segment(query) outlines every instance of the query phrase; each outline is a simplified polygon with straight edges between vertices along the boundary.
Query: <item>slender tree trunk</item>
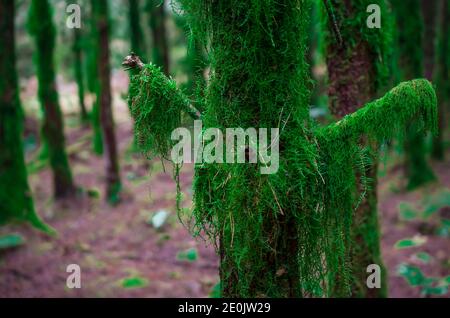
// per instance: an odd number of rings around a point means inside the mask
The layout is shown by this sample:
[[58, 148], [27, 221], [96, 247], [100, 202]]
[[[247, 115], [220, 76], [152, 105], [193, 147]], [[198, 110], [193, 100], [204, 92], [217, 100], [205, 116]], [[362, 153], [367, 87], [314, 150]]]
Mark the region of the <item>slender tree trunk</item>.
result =
[[96, 0], [94, 7], [94, 14], [98, 31], [98, 58], [97, 62], [99, 79], [97, 95], [100, 111], [101, 124], [104, 138], [104, 145], [106, 152], [106, 193], [109, 202], [113, 204], [119, 202], [119, 194], [121, 187], [117, 149], [113, 116], [112, 109], [112, 103], [110, 79], [110, 70], [109, 35], [109, 25], [108, 4], [107, 0]]
[[[185, 39], [187, 48], [186, 56], [183, 62], [183, 68], [186, 73], [188, 80], [184, 87], [189, 95], [194, 97], [192, 98], [197, 101], [203, 98], [203, 92], [206, 84], [205, 77], [205, 70], [207, 66], [207, 61], [205, 51], [203, 45], [197, 38], [193, 37], [185, 18], [181, 16], [175, 16], [175, 22], [177, 25], [183, 32], [186, 37]], [[204, 111], [203, 106], [199, 103], [195, 103], [196, 108], [200, 111]]]
[[[423, 50], [424, 20], [421, 11], [421, 4], [420, 0], [411, 0], [407, 1], [401, 0], [391, 0], [397, 27], [398, 38], [399, 60], [401, 76], [401, 80], [408, 80], [424, 76]], [[404, 144], [405, 154], [405, 165], [406, 175], [408, 179], [407, 189], [412, 190], [428, 182], [435, 180], [435, 176], [427, 161], [426, 157], [427, 153], [424, 135], [418, 132], [419, 127], [414, 123], [407, 126]]]
[[152, 63], [156, 65], [161, 67], [163, 71], [167, 75], [169, 75], [169, 65], [170, 65], [166, 26], [165, 1], [157, 0], [148, 0], [147, 5], [150, 20], [149, 23], [152, 34], [152, 40], [153, 38], [152, 46]]
[[38, 217], [35, 212], [31, 191], [28, 184], [22, 141], [23, 117], [22, 109], [20, 104], [18, 82], [16, 70], [15, 37], [14, 25], [15, 9], [15, 1], [0, 1], [0, 31], [1, 35], [0, 40], [0, 95], [0, 225], [13, 220], [24, 221], [28, 221], [38, 228], [48, 231], [48, 228]]
[[78, 95], [80, 107], [80, 116], [82, 122], [87, 122], [88, 118], [89, 118], [84, 99], [84, 88], [83, 67], [82, 44], [81, 33], [79, 29], [75, 28], [74, 31], [74, 43], [73, 48], [74, 56], [74, 60], [75, 78], [77, 83], [78, 91]]
[[433, 138], [433, 142], [432, 155], [434, 159], [440, 160], [444, 160], [445, 156], [444, 141], [445, 123], [446, 111], [445, 111], [449, 104], [450, 90], [450, 78], [449, 74], [450, 62], [449, 51], [450, 47], [449, 43], [450, 25], [450, 6], [447, 0], [441, 0], [439, 3], [439, 18], [438, 39], [436, 57], [436, 70], [434, 78], [437, 87], [439, 116], [438, 129], [438, 135]]
[[53, 173], [55, 198], [61, 198], [75, 194], [75, 188], [73, 183], [72, 176], [65, 150], [65, 143], [63, 118], [59, 104], [56, 86], [54, 64], [53, 60], [54, 56], [55, 30], [52, 20], [51, 8], [47, 0], [34, 0], [31, 5], [28, 25], [31, 33], [35, 40], [36, 46], [36, 55], [35, 59], [36, 63], [38, 82], [38, 93], [40, 102], [44, 112], [42, 131], [48, 150], [49, 158]]
[[[358, 5], [349, 0], [329, 2], [340, 24], [340, 31], [343, 35], [344, 46], [337, 42], [334, 38], [331, 22], [329, 22], [328, 32], [327, 61], [329, 81], [330, 112], [338, 119], [356, 111], [358, 108], [374, 98], [377, 90], [377, 84], [380, 80], [381, 75], [376, 72], [384, 66], [377, 67], [377, 63], [385, 57], [384, 46], [382, 32], [389, 32], [389, 25], [384, 24], [381, 32], [370, 30], [361, 30], [360, 27], [348, 22], [356, 20], [364, 21], [367, 14], [365, 8], [370, 4], [375, 3], [384, 9], [382, 13], [386, 13], [384, 1], [363, 1]], [[365, 196], [355, 211], [352, 224], [351, 263], [353, 280], [352, 297], [387, 297], [387, 275], [382, 262], [379, 238], [379, 231], [377, 207], [377, 161], [378, 145], [365, 137], [361, 139], [361, 145], [367, 147], [372, 164], [367, 167], [363, 175], [372, 181], [368, 189], [364, 189], [361, 172], [357, 172], [358, 185], [357, 196], [365, 192]], [[370, 289], [365, 284], [367, 275], [366, 268], [372, 264], [378, 264], [382, 269], [382, 289]], [[365, 32], [372, 34], [371, 42], [367, 41]]]
[[93, 150], [96, 155], [102, 155], [104, 150], [103, 147], [103, 135], [100, 121], [100, 107], [97, 93], [99, 84], [98, 63], [99, 48], [98, 41], [99, 36], [98, 33], [98, 29], [95, 17], [94, 8], [98, 0], [91, 0], [91, 4], [90, 9], [91, 9], [90, 22], [90, 32], [89, 41], [90, 45], [87, 49], [86, 53], [87, 59], [87, 85], [89, 92], [95, 95], [93, 101], [91, 115], [93, 134]]
[[436, 37], [437, 24], [438, 20], [436, 17], [438, 17], [438, 4], [440, 0], [421, 0], [421, 5], [424, 25], [423, 42], [424, 77], [431, 81], [433, 77], [435, 65], [435, 59]]
[[129, 23], [130, 31], [131, 51], [140, 56], [145, 56], [145, 48], [143, 31], [142, 31], [140, 19], [140, 0], [129, 0]]

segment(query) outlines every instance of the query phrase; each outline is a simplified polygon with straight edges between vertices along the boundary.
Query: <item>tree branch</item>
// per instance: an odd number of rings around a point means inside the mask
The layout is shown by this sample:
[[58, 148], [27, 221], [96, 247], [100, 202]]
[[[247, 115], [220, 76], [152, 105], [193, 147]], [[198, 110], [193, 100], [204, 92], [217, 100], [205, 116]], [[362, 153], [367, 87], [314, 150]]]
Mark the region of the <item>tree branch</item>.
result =
[[[145, 68], [145, 64], [141, 60], [136, 54], [132, 52], [128, 57], [127, 55], [122, 63], [122, 65], [126, 71], [137, 71], [135, 74], [142, 72]], [[176, 95], [178, 95], [178, 99], [184, 101], [183, 104], [182, 110], [188, 114], [192, 119], [197, 120], [201, 119], [201, 114], [192, 104], [189, 100], [183, 93], [180, 89], [175, 88], [174, 91], [176, 91]], [[153, 74], [154, 76], [158, 76], [168, 85], [173, 80], [168, 78], [161, 72], [158, 72], [161, 74]], [[156, 71], [155, 67], [152, 71]]]
[[375, 137], [380, 140], [392, 138], [396, 132], [403, 128], [410, 122], [414, 120], [418, 120], [422, 122], [425, 129], [429, 129], [435, 133], [437, 129], [437, 103], [435, 91], [430, 82], [424, 79], [420, 79], [407, 82], [403, 82], [389, 92], [383, 97], [366, 105], [357, 111], [344, 117], [340, 121], [318, 129], [317, 134], [329, 141], [336, 141], [348, 138], [360, 136], [364, 134]]

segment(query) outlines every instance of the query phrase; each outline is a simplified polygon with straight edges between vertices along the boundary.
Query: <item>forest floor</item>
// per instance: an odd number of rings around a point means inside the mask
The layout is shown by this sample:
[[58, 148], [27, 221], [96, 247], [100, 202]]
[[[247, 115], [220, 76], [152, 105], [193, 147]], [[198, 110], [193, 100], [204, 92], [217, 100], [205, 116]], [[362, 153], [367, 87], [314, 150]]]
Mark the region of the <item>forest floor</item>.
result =
[[[50, 237], [23, 225], [9, 225], [0, 229], [0, 234], [19, 233], [26, 239], [25, 245], [0, 252], [0, 297], [204, 297], [209, 295], [218, 281], [218, 259], [212, 246], [199, 239], [194, 239], [179, 221], [175, 211], [175, 184], [167, 164], [165, 173], [159, 160], [150, 161], [130, 151], [132, 142], [132, 127], [127, 108], [122, 98], [126, 79], [117, 75], [112, 89], [116, 90], [114, 107], [123, 185], [122, 200], [118, 206], [109, 206], [104, 199], [104, 160], [92, 153], [90, 128], [79, 125], [73, 104], [67, 102], [67, 96], [73, 96], [75, 88], [70, 87], [60, 93], [65, 114], [67, 147], [76, 184], [81, 190], [74, 198], [59, 202], [52, 201], [52, 176], [49, 168], [35, 163], [37, 147], [29, 151], [27, 156], [31, 172], [29, 178], [37, 211], [59, 234], [55, 237]], [[379, 185], [379, 209], [382, 234], [381, 239], [384, 261], [389, 273], [389, 292], [391, 297], [420, 297], [430, 293], [425, 284], [413, 287], [398, 273], [402, 263], [404, 276], [411, 278], [432, 277], [443, 278], [450, 275], [450, 252], [449, 229], [442, 222], [450, 217], [450, 207], [444, 207], [450, 196], [450, 162], [432, 164], [439, 181], [413, 192], [401, 192], [402, 170], [394, 163], [382, 169]], [[190, 207], [192, 195], [191, 185], [193, 173], [193, 165], [185, 165], [180, 176], [181, 184], [184, 195], [183, 206]], [[78, 264], [81, 268], [82, 289], [67, 289], [66, 284], [67, 274], [66, 269], [69, 264]], [[24, 102], [27, 112], [26, 134], [38, 136], [39, 130], [38, 121], [29, 115], [31, 109], [37, 110], [35, 101]], [[169, 216], [162, 228], [156, 229], [148, 221], [160, 210], [168, 212]], [[31, 82], [21, 98], [26, 101], [35, 89]], [[411, 270], [417, 267], [423, 272]], [[428, 210], [429, 217], [422, 215]]]

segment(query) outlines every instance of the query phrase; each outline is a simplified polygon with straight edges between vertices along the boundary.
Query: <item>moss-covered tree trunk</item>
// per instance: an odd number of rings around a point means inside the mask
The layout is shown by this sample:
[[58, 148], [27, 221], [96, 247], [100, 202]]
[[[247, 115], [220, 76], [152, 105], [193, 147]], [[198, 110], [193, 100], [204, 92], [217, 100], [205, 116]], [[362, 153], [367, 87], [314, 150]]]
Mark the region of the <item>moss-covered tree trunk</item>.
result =
[[152, 63], [161, 67], [166, 75], [169, 75], [170, 62], [169, 55], [168, 43], [166, 25], [165, 0], [147, 0], [147, 9], [149, 13], [149, 24], [152, 35], [152, 50], [151, 59]]
[[[279, 144], [279, 166], [265, 175], [261, 169], [270, 166], [261, 154], [265, 146], [254, 149], [259, 159], [258, 164], [240, 164], [213, 162], [197, 162], [195, 167], [192, 230], [195, 235], [207, 236], [216, 247], [221, 259], [220, 270], [222, 297], [297, 297], [350, 296], [352, 283], [349, 248], [353, 209], [356, 203], [354, 195], [357, 184], [354, 173], [361, 161], [361, 149], [356, 145], [362, 135], [369, 135], [380, 140], [391, 137], [414, 117], [426, 127], [434, 127], [436, 120], [436, 97], [430, 83], [422, 79], [400, 84], [382, 98], [370, 103], [337, 123], [317, 129], [309, 117], [309, 70], [305, 60], [310, 0], [221, 0], [181, 0], [182, 5], [195, 36], [205, 45], [210, 45], [211, 76], [204, 97], [205, 111], [200, 114], [192, 110], [192, 104], [172, 79], [168, 78], [153, 64], [143, 65], [133, 56], [127, 56], [123, 65], [140, 71], [131, 77], [129, 105], [135, 121], [135, 129], [142, 151], [166, 156], [177, 142], [171, 139], [172, 131], [180, 126], [182, 110], [194, 118], [202, 120], [203, 127], [223, 131], [227, 128], [268, 128], [268, 145], [274, 155]], [[223, 145], [228, 155], [238, 149], [230, 145]], [[251, 151], [244, 147], [239, 150], [250, 155]], [[279, 128], [279, 133], [271, 132], [269, 128]], [[175, 177], [180, 170], [175, 166]]]
[[103, 155], [103, 137], [100, 119], [100, 106], [97, 94], [99, 84], [98, 63], [99, 48], [98, 41], [99, 37], [97, 23], [95, 17], [94, 8], [98, 0], [91, 0], [90, 11], [90, 26], [89, 45], [86, 49], [87, 63], [87, 85], [89, 92], [95, 95], [92, 106], [91, 116], [93, 133], [93, 137], [92, 141], [93, 145], [93, 150], [96, 155]]
[[16, 70], [15, 37], [14, 27], [15, 7], [15, 1], [0, 1], [0, 31], [1, 35], [0, 40], [0, 95], [0, 226], [10, 221], [28, 221], [35, 226], [43, 230], [48, 230], [48, 228], [38, 217], [35, 212], [31, 191], [28, 184], [22, 141], [23, 117], [19, 96], [18, 80]]
[[439, 20], [437, 35], [438, 33], [436, 59], [436, 65], [434, 77], [437, 89], [439, 114], [438, 131], [438, 135], [433, 140], [432, 154], [434, 159], [441, 160], [445, 159], [444, 138], [445, 127], [446, 107], [448, 109], [450, 93], [450, 78], [449, 74], [450, 68], [450, 56], [449, 52], [450, 48], [449, 40], [450, 28], [450, 6], [448, 0], [440, 0], [439, 5], [438, 13]]
[[[334, 13], [339, 24], [339, 29], [345, 42], [339, 43], [333, 33], [333, 25], [329, 19], [327, 33], [327, 62], [329, 78], [329, 89], [330, 111], [335, 118], [340, 119], [345, 116], [356, 111], [360, 106], [375, 98], [380, 84], [386, 77], [390, 30], [390, 26], [387, 22], [386, 4], [384, 0], [375, 1], [371, 0], [355, 2], [348, 0], [343, 1], [329, 1], [330, 8]], [[356, 195], [366, 194], [355, 211], [352, 223], [351, 262], [353, 280], [352, 285], [352, 297], [387, 297], [387, 274], [383, 265], [380, 248], [377, 206], [377, 171], [378, 161], [377, 157], [378, 147], [377, 143], [364, 137], [359, 142], [366, 147], [371, 161], [363, 169], [367, 170], [362, 174], [358, 171], [354, 172], [360, 182]], [[365, 22], [368, 15], [366, 9], [371, 4], [376, 4], [383, 10], [379, 13], [384, 17], [382, 29], [370, 28], [356, 24], [355, 21]], [[383, 269], [381, 274], [382, 284], [381, 288], [368, 288], [365, 282], [367, 275], [366, 268], [372, 264], [377, 264]], [[369, 186], [361, 180], [362, 175], [366, 179], [371, 180]]]
[[131, 51], [140, 56], [145, 56], [145, 48], [144, 37], [141, 25], [140, 14], [140, 0], [129, 0], [129, 23], [130, 33]]
[[54, 63], [54, 50], [56, 33], [52, 18], [52, 9], [49, 4], [48, 0], [35, 0], [31, 3], [28, 20], [28, 25], [30, 33], [34, 38], [36, 52], [34, 58], [37, 72], [38, 82], [38, 96], [44, 115], [43, 119], [42, 132], [43, 138], [48, 148], [48, 153], [54, 181], [54, 193], [56, 198], [61, 198], [76, 194], [65, 148], [63, 116], [59, 105], [58, 96], [56, 85]]
[[108, 201], [113, 204], [119, 202], [119, 194], [121, 186], [120, 178], [118, 157], [112, 108], [112, 100], [110, 80], [110, 73], [109, 32], [109, 23], [108, 4], [107, 0], [97, 0], [93, 2], [93, 15], [96, 23], [98, 36], [97, 41], [98, 45], [97, 50], [97, 68], [98, 76], [97, 99], [100, 111], [100, 119], [104, 141], [106, 164], [106, 193]]
[[81, 32], [78, 28], [74, 28], [74, 41], [73, 45], [74, 61], [74, 68], [75, 78], [77, 83], [79, 103], [80, 107], [80, 118], [83, 123], [87, 122], [88, 118], [89, 118], [85, 103], [84, 92], [85, 92], [83, 72], [83, 49]]
[[[398, 46], [398, 52], [401, 80], [407, 80], [424, 76], [423, 47], [424, 23], [423, 17], [421, 11], [421, 4], [420, 0], [412, 0], [408, 1], [400, 0], [391, 0], [396, 22], [396, 27]], [[408, 179], [407, 189], [411, 190], [435, 179], [433, 172], [427, 161], [427, 151], [423, 134], [418, 132], [417, 124], [410, 124], [406, 130], [405, 140], [404, 144], [405, 150], [405, 155], [406, 175]]]

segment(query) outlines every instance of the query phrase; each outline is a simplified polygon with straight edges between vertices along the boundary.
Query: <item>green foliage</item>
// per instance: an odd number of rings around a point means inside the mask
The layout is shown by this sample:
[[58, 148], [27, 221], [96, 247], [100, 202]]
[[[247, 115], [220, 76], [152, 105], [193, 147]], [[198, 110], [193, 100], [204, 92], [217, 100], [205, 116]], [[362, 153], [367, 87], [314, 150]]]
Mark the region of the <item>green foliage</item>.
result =
[[395, 244], [395, 248], [398, 249], [403, 249], [407, 248], [416, 247], [423, 245], [426, 241], [426, 239], [422, 237], [418, 236], [411, 239], [404, 239], [400, 240]]
[[[204, 127], [226, 128], [233, 127], [279, 127], [280, 160], [278, 173], [270, 175], [260, 175], [259, 164], [197, 164], [195, 168], [193, 217], [189, 224], [194, 235], [207, 237], [221, 255], [221, 294], [226, 297], [238, 296], [243, 297], [266, 296], [270, 297], [349, 296], [352, 279], [349, 250], [353, 212], [361, 198], [355, 195], [356, 190], [355, 170], [364, 175], [367, 160], [356, 142], [363, 133], [381, 141], [391, 138], [412, 119], [418, 120], [421, 128], [434, 128], [436, 121], [436, 96], [430, 83], [422, 79], [401, 84], [382, 98], [368, 104], [362, 109], [327, 127], [316, 127], [309, 117], [310, 83], [308, 66], [305, 60], [308, 20], [310, 1], [294, 0], [256, 0], [242, 1], [182, 0], [182, 5], [194, 36], [200, 43], [211, 46], [208, 58], [211, 62], [212, 73], [204, 93], [205, 110], [201, 115]], [[165, 156], [172, 145], [170, 138], [171, 131], [179, 126], [181, 111], [189, 111], [189, 102], [171, 79], [167, 78], [151, 63], [131, 78], [129, 105], [136, 123], [135, 130], [143, 150]], [[178, 199], [182, 196], [178, 185]]]
[[14, 248], [22, 245], [25, 244], [25, 240], [21, 235], [17, 234], [9, 234], [0, 237], [0, 251], [2, 250]]
[[398, 274], [405, 278], [405, 279], [411, 287], [419, 287], [423, 296], [435, 295], [442, 296], [448, 294], [449, 282], [448, 277], [444, 278], [440, 278], [428, 277], [424, 274], [420, 268], [407, 264], [401, 264], [397, 269]]
[[196, 249], [194, 248], [190, 248], [190, 249], [183, 251], [179, 252], [177, 255], [177, 260], [182, 261], [194, 262], [197, 261], [198, 257], [198, 253]]
[[137, 276], [131, 276], [133, 277], [124, 278], [120, 283], [123, 288], [127, 289], [142, 288], [147, 286], [149, 282], [148, 279]]

